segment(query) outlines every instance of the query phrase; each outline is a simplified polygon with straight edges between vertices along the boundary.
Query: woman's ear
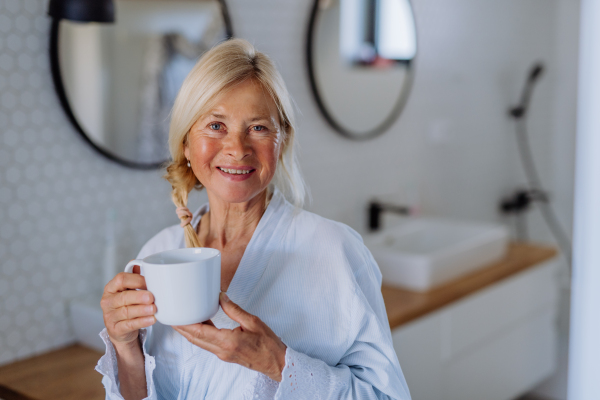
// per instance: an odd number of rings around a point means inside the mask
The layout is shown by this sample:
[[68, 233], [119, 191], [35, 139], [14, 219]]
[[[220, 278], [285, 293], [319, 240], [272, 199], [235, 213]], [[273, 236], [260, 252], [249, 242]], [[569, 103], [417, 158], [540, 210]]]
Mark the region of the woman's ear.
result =
[[283, 135], [283, 137], [279, 145], [279, 150], [278, 159], [281, 160], [283, 155], [284, 150], [287, 145], [287, 141], [289, 137], [287, 130], [287, 126], [284, 125], [283, 129], [281, 131]]
[[188, 148], [187, 143], [185, 143], [183, 144], [184, 150], [184, 155], [187, 160], [190, 160], [189, 150], [189, 146]]

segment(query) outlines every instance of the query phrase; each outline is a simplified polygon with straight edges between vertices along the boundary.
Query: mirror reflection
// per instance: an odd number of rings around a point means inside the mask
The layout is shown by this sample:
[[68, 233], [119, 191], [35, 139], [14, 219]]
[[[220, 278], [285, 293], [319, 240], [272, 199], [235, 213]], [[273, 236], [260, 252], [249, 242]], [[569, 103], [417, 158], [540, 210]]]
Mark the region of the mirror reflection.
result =
[[181, 84], [200, 56], [217, 43], [231, 36], [223, 3], [219, 1], [201, 1], [179, 0], [172, 1], [116, 0], [115, 5], [116, 22], [112, 24], [82, 23], [62, 20], [59, 27], [58, 48], [62, 82], [69, 105], [82, 131], [99, 149], [136, 166], [156, 165], [167, 160], [169, 156], [167, 141], [170, 110]]
[[309, 67], [313, 90], [320, 108], [328, 122], [339, 132], [354, 139], [365, 139], [381, 133], [397, 118], [408, 96], [412, 80], [412, 62], [417, 52], [416, 30], [410, 2], [406, 0], [317, 0], [312, 16], [308, 47]]

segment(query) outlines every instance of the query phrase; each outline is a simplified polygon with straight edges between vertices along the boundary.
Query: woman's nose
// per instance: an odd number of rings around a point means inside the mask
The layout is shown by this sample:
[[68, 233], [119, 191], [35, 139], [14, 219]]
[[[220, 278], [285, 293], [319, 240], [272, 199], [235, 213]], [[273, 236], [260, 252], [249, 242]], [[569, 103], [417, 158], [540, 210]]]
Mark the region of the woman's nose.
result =
[[227, 155], [231, 156], [236, 160], [241, 160], [247, 156], [251, 154], [251, 150], [250, 146], [246, 142], [246, 136], [245, 132], [241, 133], [236, 133], [230, 132], [225, 139], [224, 147], [224, 151]]

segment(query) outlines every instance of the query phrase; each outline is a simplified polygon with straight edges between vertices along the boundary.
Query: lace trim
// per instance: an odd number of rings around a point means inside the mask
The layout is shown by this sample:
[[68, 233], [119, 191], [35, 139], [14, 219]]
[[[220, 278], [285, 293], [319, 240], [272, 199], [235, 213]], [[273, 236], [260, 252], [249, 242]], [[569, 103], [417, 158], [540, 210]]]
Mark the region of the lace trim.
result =
[[[107, 396], [107, 399], [124, 399], [120, 393], [120, 387], [118, 379], [118, 365], [115, 350], [105, 328], [101, 331], [99, 335], [105, 344], [106, 348], [105, 354], [101, 357], [96, 366], [95, 370], [102, 374]], [[143, 328], [139, 333], [145, 361], [145, 368], [148, 396], [143, 400], [156, 400], [156, 395], [153, 380], [153, 373], [155, 366], [155, 359], [146, 352], [146, 347], [147, 329]]]
[[279, 383], [271, 379], [267, 376], [261, 373], [256, 372], [256, 377], [252, 381], [246, 388], [243, 394], [243, 399], [245, 400], [258, 399], [262, 400], [267, 399], [274, 399], [276, 393], [279, 386]]
[[302, 353], [296, 352], [288, 346], [286, 352], [285, 360], [286, 362], [282, 375], [282, 381], [278, 384], [278, 389], [275, 395], [275, 400], [286, 399], [308, 399], [321, 400], [325, 399], [330, 391], [337, 393], [348, 385], [345, 381], [334, 380], [335, 376], [324, 369], [324, 367], [330, 368], [321, 360], [312, 358]]

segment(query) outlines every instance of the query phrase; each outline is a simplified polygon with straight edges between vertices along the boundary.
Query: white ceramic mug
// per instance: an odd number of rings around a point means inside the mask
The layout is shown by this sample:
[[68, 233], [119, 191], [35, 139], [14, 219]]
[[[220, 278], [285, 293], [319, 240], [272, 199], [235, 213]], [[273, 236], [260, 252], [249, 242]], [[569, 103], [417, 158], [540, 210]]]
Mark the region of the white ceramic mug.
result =
[[125, 268], [125, 272], [131, 273], [135, 265], [139, 265], [146, 280], [147, 289], [154, 295], [154, 299], [157, 310], [155, 316], [160, 323], [167, 325], [185, 325], [203, 322], [211, 318], [217, 313], [219, 305], [221, 270], [221, 254], [219, 250], [208, 248], [183, 248], [156, 253], [140, 260], [136, 259], [129, 262]]

